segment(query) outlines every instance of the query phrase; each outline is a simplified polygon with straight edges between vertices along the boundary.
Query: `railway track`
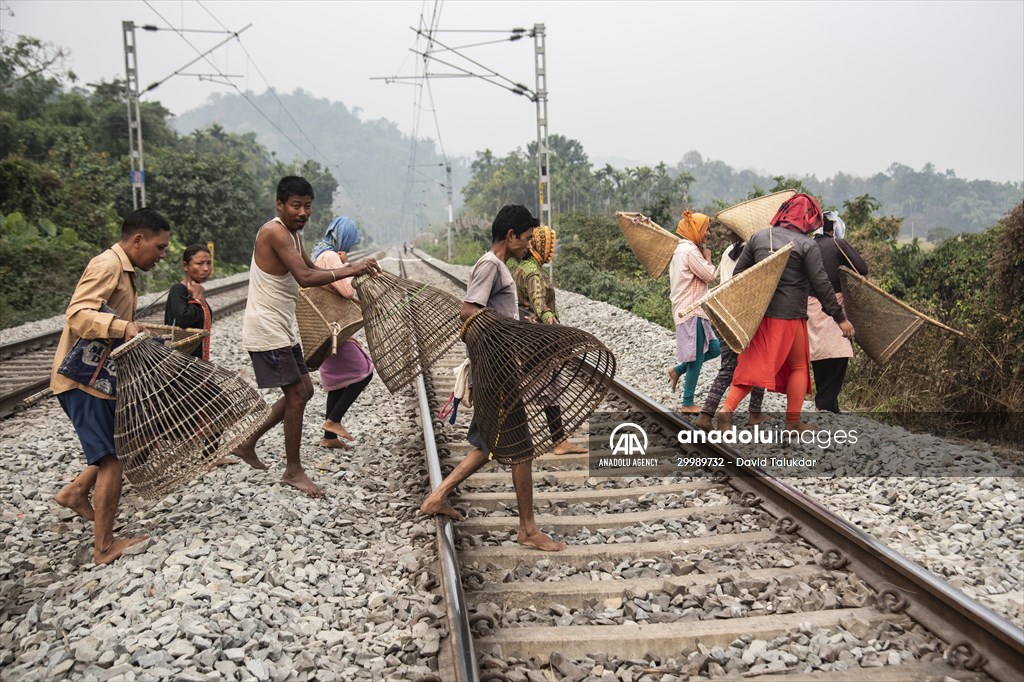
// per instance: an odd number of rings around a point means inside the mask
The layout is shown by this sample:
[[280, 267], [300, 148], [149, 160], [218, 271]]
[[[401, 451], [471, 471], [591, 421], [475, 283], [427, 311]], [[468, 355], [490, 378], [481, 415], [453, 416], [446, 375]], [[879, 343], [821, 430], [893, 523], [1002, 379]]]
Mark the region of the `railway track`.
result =
[[[48, 394], [49, 377], [53, 355], [62, 332], [61, 327], [51, 331], [22, 340], [0, 345], [0, 370], [3, 380], [0, 386], [0, 418], [5, 418]], [[248, 282], [244, 280], [228, 283], [211, 282], [206, 289], [206, 295], [219, 320], [245, 308]], [[163, 308], [162, 299], [139, 311], [138, 321], [163, 324]], [[368, 251], [354, 251], [350, 256], [354, 261], [367, 255]]]
[[[439, 679], [543, 679], [522, 675], [522, 668], [534, 668], [547, 679], [595, 679], [626, 664], [658, 680], [663, 675], [714, 677], [785, 674], [787, 679], [891, 680], [895, 679], [1016, 680], [1024, 678], [1024, 633], [782, 481], [757, 468], [728, 465], [701, 475], [639, 470], [615, 477], [592, 476], [588, 455], [544, 455], [533, 461], [538, 525], [570, 543], [563, 553], [545, 554], [515, 544], [515, 498], [508, 469], [495, 464], [468, 478], [451, 501], [467, 515], [465, 522], [437, 521], [439, 572], [448, 605], [450, 658]], [[459, 343], [426, 377], [419, 397], [428, 455], [435, 450], [440, 461], [430, 465], [432, 488], [440, 482], [440, 467], [452, 468], [466, 453], [465, 429], [472, 415], [459, 412], [460, 429], [446, 429], [433, 417], [452, 389], [452, 370], [466, 355]], [[630, 415], [648, 432], [675, 433], [692, 425], [619, 380], [589, 426], [604, 413]], [[424, 280], [427, 266], [449, 279], [457, 296], [464, 292], [464, 282], [426, 260], [417, 261], [407, 276]], [[704, 445], [688, 452], [733, 461], [736, 454], [724, 446]], [[831, 662], [833, 671], [802, 675], [807, 663]], [[607, 443], [591, 442], [591, 456], [611, 455]], [[587, 433], [573, 439], [587, 446]], [[672, 453], [647, 453], [670, 458]]]

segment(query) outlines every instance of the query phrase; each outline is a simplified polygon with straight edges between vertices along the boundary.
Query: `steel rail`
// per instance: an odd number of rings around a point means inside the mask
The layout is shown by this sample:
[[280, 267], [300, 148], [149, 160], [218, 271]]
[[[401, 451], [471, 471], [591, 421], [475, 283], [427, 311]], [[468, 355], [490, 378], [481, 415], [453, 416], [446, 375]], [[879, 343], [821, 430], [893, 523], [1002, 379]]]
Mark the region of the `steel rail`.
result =
[[[855, 573], [877, 592], [883, 609], [904, 612], [948, 644], [946, 659], [952, 666], [975, 670], [980, 668], [997, 680], [1015, 682], [1024, 679], [1024, 631], [949, 585], [921, 566], [913, 562], [823, 506], [817, 501], [760, 468], [728, 463], [724, 468], [730, 484], [739, 491], [753, 494], [759, 505], [779, 520], [788, 519], [785, 523], [841, 567], [848, 561]], [[636, 388], [616, 377], [613, 381], [614, 391], [637, 409], [651, 414], [667, 428], [699, 430]], [[706, 443], [703, 447], [731, 462], [740, 454], [726, 445]], [[465, 283], [429, 260], [419, 257], [422, 262], [465, 287]]]
[[[469, 618], [469, 610], [462, 586], [452, 519], [444, 514], [435, 514], [434, 518], [436, 526], [436, 543], [441, 571], [441, 584], [445, 593], [445, 602], [448, 615], [450, 635], [449, 639], [456, 681], [477, 682], [481, 678]], [[416, 389], [424, 441], [424, 451], [431, 489], [436, 490], [444, 479], [434, 437], [434, 424], [423, 373], [416, 377]], [[402, 276], [406, 276], [404, 258], [399, 257], [399, 265]]]

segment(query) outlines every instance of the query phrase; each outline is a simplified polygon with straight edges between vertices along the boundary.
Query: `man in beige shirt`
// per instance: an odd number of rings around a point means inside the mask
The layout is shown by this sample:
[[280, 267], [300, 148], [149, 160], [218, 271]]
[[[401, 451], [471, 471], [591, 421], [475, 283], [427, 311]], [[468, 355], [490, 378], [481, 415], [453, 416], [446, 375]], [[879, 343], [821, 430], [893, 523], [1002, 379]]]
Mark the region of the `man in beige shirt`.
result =
[[[166, 256], [170, 233], [169, 221], [153, 209], [144, 208], [131, 212], [123, 221], [120, 241], [91, 260], [76, 287], [65, 314], [65, 324], [52, 366], [50, 387], [71, 421], [82, 446], [88, 466], [55, 496], [57, 503], [94, 522], [94, 564], [109, 564], [118, 558], [127, 547], [144, 540], [147, 536], [119, 539], [114, 537], [113, 528], [122, 489], [122, 468], [114, 447], [115, 397], [57, 373], [64, 359], [80, 339], [131, 339], [141, 331], [134, 321], [137, 298], [135, 283], [135, 267], [147, 272]], [[105, 303], [114, 313], [99, 311]]]

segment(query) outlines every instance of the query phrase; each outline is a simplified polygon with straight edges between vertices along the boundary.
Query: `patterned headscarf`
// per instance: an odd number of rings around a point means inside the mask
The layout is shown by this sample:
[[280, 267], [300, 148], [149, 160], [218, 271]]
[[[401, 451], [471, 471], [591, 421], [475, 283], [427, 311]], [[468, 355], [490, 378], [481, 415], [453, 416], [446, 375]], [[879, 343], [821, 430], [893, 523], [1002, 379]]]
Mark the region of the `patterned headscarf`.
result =
[[705, 239], [710, 226], [710, 218], [706, 215], [699, 213], [691, 213], [688, 209], [682, 213], [682, 219], [677, 223], [676, 234], [683, 238], [688, 240], [698, 246], [702, 245]]
[[789, 199], [781, 205], [774, 217], [770, 220], [770, 225], [792, 229], [807, 234], [812, 232], [824, 223], [819, 203], [815, 198], [807, 194], [799, 193]]
[[355, 223], [349, 217], [343, 216], [334, 219], [329, 225], [322, 240], [316, 244], [310, 257], [315, 260], [320, 254], [328, 250], [345, 252], [349, 251], [360, 242], [361, 238]]
[[534, 228], [530, 244], [530, 251], [534, 258], [542, 265], [551, 261], [553, 257], [554, 253], [556, 237], [556, 232], [547, 226], [543, 225]]

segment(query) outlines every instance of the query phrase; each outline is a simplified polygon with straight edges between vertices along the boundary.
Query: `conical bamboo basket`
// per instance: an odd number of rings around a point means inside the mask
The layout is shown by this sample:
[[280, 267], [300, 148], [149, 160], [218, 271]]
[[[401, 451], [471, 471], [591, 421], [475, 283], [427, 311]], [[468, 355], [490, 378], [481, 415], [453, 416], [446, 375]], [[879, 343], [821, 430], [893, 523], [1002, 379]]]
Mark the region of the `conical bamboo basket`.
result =
[[616, 364], [614, 356], [598, 339], [586, 332], [569, 326], [526, 323], [499, 315], [492, 309], [484, 308], [464, 322], [462, 333], [470, 360], [475, 421], [492, 457], [505, 464], [514, 464], [531, 460], [547, 451], [586, 421], [604, 398], [614, 376]]
[[681, 240], [678, 236], [669, 232], [647, 217], [639, 213], [631, 212], [616, 212], [619, 228], [637, 258], [652, 277], [657, 278], [661, 276], [671, 259], [674, 251]]
[[359, 306], [356, 302], [346, 298], [332, 288], [323, 287], [301, 288], [296, 306], [296, 315], [305, 362], [310, 370], [316, 370], [328, 356], [336, 353], [338, 345], [357, 331], [364, 325]]
[[368, 347], [378, 373], [389, 390], [393, 393], [412, 382], [421, 371], [427, 369], [459, 339], [461, 302], [453, 296], [434, 287], [383, 272], [372, 276], [359, 276], [352, 281], [358, 292]]
[[270, 410], [259, 393], [235, 373], [163, 346], [142, 333], [115, 349], [111, 355], [116, 360], [118, 373], [114, 441], [125, 475], [142, 496], [151, 499], [165, 494], [209, 468], [235, 448], [264, 422]]
[[784, 202], [797, 194], [795, 190], [785, 190], [748, 200], [735, 205], [721, 211], [715, 215], [715, 220], [729, 228], [746, 241], [756, 232], [769, 226], [769, 222]]
[[855, 339], [868, 356], [880, 366], [884, 366], [926, 322], [963, 337], [962, 333], [916, 310], [884, 291], [856, 272], [842, 265], [839, 270], [843, 295], [843, 305], [848, 318], [856, 330]]
[[748, 269], [732, 277], [725, 283], [713, 289], [688, 309], [680, 313], [681, 318], [699, 306], [704, 309], [718, 334], [734, 352], [741, 353], [750, 343], [774, 294], [793, 247], [791, 242]]

